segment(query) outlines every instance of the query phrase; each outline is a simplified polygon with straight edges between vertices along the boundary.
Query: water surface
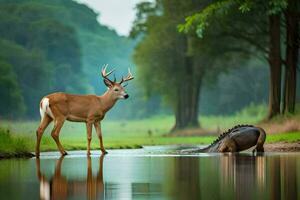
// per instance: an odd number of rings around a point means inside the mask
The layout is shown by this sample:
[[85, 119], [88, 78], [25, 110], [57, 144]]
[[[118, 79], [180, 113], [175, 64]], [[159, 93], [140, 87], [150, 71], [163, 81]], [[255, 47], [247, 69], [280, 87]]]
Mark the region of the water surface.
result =
[[144, 149], [132, 150], [112, 150], [106, 155], [101, 157], [99, 151], [93, 151], [91, 156], [87, 157], [84, 151], [75, 151], [65, 157], [59, 157], [58, 152], [42, 153], [40, 159], [19, 160], [15, 159], [0, 161], [0, 199], [7, 199], [136, 199], [265, 199], [300, 199], [300, 153], [266, 153], [262, 156], [254, 156], [250, 153], [230, 154], [207, 154], [179, 155], [172, 147], [148, 147]]

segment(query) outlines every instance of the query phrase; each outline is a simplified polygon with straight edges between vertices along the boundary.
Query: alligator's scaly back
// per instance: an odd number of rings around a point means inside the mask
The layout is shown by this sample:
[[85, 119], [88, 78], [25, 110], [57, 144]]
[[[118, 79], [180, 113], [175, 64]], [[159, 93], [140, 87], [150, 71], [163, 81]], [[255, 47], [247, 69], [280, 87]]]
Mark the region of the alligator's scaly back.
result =
[[255, 127], [252, 125], [237, 125], [233, 127], [234, 128], [229, 129], [218, 136], [218, 138], [212, 142], [209, 146], [203, 149], [202, 150], [204, 151], [210, 148], [216, 144], [232, 132], [236, 129], [244, 127]]

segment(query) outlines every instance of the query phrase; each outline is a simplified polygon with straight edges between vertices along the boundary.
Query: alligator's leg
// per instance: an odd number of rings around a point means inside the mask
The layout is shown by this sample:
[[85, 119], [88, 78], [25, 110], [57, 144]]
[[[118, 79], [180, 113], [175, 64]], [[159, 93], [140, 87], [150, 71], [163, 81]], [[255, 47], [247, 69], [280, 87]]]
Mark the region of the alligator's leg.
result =
[[256, 147], [253, 151], [254, 154], [255, 150], [257, 152], [264, 152], [264, 148], [263, 146], [265, 142], [266, 136], [266, 135], [265, 131], [261, 128], [257, 127], [259, 130], [260, 134], [257, 141]]
[[225, 139], [222, 143], [219, 148], [219, 152], [223, 152], [221, 153], [228, 152], [237, 152], [237, 147], [235, 141], [232, 139], [229, 138]]

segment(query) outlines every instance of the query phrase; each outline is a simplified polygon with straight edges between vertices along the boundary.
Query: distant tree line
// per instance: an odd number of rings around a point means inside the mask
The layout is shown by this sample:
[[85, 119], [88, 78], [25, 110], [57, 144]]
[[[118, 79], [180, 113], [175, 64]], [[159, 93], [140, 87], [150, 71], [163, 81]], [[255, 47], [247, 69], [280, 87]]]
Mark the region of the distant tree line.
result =
[[[146, 93], [151, 94], [159, 93], [173, 109], [176, 120], [173, 130], [189, 127], [195, 127], [199, 126], [198, 118], [199, 102], [201, 95], [201, 89], [209, 87], [203, 85], [216, 83], [220, 74], [242, 66], [253, 65], [252, 59], [269, 66], [270, 75], [261, 81], [262, 87], [269, 86], [269, 108], [268, 119], [282, 113], [295, 111], [296, 88], [296, 69], [298, 64], [299, 44], [299, 6], [296, 0], [286, 1], [282, 0], [258, 1], [237, 1], [233, 0], [217, 1], [210, 1], [191, 0], [183, 1], [157, 0], [153, 2], [141, 2], [137, 7], [138, 12], [130, 36], [140, 38], [140, 41], [135, 49], [134, 60], [137, 65], [140, 76], [140, 83], [144, 86]], [[252, 99], [265, 99], [265, 93], [257, 95], [255, 88], [256, 83], [248, 83], [249, 77], [241, 71], [235, 75], [245, 77], [229, 84], [232, 90], [246, 90], [242, 96], [236, 95], [229, 98], [234, 102], [240, 101], [245, 102], [244, 98], [248, 96]], [[281, 90], [282, 65], [284, 65], [285, 72], [283, 92]], [[213, 95], [211, 101], [213, 105], [218, 95]], [[264, 70], [257, 70], [256, 73], [265, 72]], [[285, 54], [282, 53], [282, 45], [285, 49]], [[283, 104], [280, 101], [283, 93]], [[231, 81], [224, 81], [224, 85]], [[264, 75], [257, 74], [258, 78]], [[226, 106], [236, 106], [227, 104]]]

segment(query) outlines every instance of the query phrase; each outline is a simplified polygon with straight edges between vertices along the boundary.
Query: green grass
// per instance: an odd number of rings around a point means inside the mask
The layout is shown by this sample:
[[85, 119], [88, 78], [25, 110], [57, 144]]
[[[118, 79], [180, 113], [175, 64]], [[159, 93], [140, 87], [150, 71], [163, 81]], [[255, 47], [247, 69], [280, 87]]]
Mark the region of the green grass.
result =
[[[105, 138], [105, 146], [107, 149], [126, 148], [139, 148], [144, 145], [159, 145], [182, 144], [209, 144], [217, 137], [213, 136], [191, 137], [177, 137], [155, 136], [152, 137], [148, 137], [110, 138], [111, 137]], [[10, 139], [2, 139], [5, 134], [1, 136], [1, 141], [6, 141], [1, 143], [1, 147], [0, 152], [4, 150], [7, 152], [20, 151], [29, 150], [33, 151], [34, 149], [35, 142], [34, 138], [31, 139], [27, 138], [27, 139], [20, 136], [14, 136], [15, 140], [11, 140], [12, 136], [7, 137]], [[282, 141], [291, 142], [300, 141], [300, 132], [295, 132], [291, 133], [283, 133], [272, 135], [267, 135], [267, 143], [270, 143]], [[63, 138], [62, 141], [64, 147], [68, 150], [73, 150], [86, 149], [86, 139], [82, 137], [82, 140], [72, 139], [74, 138], [69, 139]], [[42, 139], [41, 150], [45, 151], [58, 150], [54, 142], [51, 137], [47, 136]], [[92, 142], [92, 149], [99, 149], [98, 138], [97, 140], [96, 136]]]
[[[171, 116], [158, 116], [156, 117], [139, 120], [121, 120], [117, 121], [107, 120], [104, 119], [101, 126], [105, 137], [112, 138], [119, 137], [123, 138], [130, 137], [143, 137], [148, 136], [149, 132], [151, 132], [152, 136], [162, 136], [168, 133], [172, 127], [174, 123], [174, 118]], [[220, 129], [222, 130], [230, 128], [237, 124], [254, 124], [261, 120], [261, 117], [244, 115], [236, 115], [232, 116], [204, 116], [199, 118], [201, 125], [204, 129], [215, 130]], [[39, 124], [39, 121], [0, 121], [1, 127], [9, 129], [13, 132], [17, 134], [25, 135], [30, 136], [35, 135], [35, 131]], [[86, 136], [86, 128], [84, 123], [66, 122], [62, 129], [61, 134], [61, 138], [81, 139]], [[50, 135], [50, 131], [53, 125], [51, 124], [47, 129], [44, 135]]]
[[11, 134], [9, 130], [7, 129], [0, 128], [0, 153], [4, 154], [9, 153], [28, 152], [31, 150], [31, 143], [32, 143], [30, 139], [24, 136], [18, 136]]
[[287, 142], [295, 142], [300, 141], [300, 132], [291, 132], [287, 133], [281, 133], [269, 135], [267, 135], [266, 141], [267, 143], [280, 142], [282, 141]]
[[[166, 136], [166, 135], [174, 123], [174, 119], [169, 116], [162, 116], [149, 119], [125, 121], [115, 121], [105, 120], [102, 122], [102, 126], [104, 142], [105, 147], [109, 149], [118, 148], [138, 148], [144, 145], [156, 145], [179, 144], [210, 144], [215, 138], [215, 136], [183, 137], [178, 137]], [[8, 136], [2, 135], [0, 139], [0, 149], [10, 151], [25, 149], [34, 150], [35, 140], [35, 131], [38, 126], [39, 122], [35, 121], [21, 122], [1, 121], [1, 126], [11, 130], [13, 136]], [[67, 150], [86, 149], [86, 132], [84, 123], [76, 123], [66, 122], [60, 135], [61, 141], [63, 145]], [[252, 124], [258, 122], [261, 118], [254, 116], [239, 114], [240, 115], [225, 117], [215, 116], [201, 117], [200, 121], [203, 127], [210, 130], [225, 129], [229, 128], [237, 124]], [[284, 141], [290, 142], [300, 141], [300, 132], [295, 132], [293, 133], [281, 133], [274, 135], [267, 135], [267, 143], [273, 142]], [[50, 131], [53, 125], [50, 125], [44, 134], [41, 144], [41, 151], [58, 150], [53, 140], [50, 135]], [[94, 130], [93, 132], [92, 149], [99, 149], [99, 142]], [[5, 136], [12, 139], [5, 140]]]

